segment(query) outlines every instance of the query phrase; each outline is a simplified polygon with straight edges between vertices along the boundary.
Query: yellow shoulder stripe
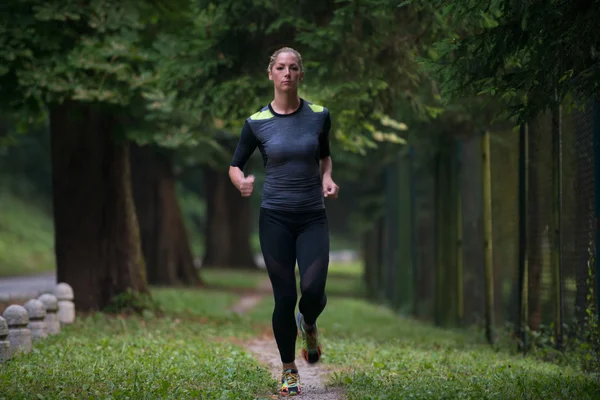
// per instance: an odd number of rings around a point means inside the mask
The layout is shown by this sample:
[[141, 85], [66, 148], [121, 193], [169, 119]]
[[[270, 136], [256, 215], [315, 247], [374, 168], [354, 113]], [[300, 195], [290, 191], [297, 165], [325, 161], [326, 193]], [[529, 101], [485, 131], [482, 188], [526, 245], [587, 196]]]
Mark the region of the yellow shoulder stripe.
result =
[[268, 110], [260, 111], [250, 116], [250, 119], [253, 120], [263, 120], [271, 118], [275, 117], [274, 116], [271, 112], [271, 111], [267, 109]]

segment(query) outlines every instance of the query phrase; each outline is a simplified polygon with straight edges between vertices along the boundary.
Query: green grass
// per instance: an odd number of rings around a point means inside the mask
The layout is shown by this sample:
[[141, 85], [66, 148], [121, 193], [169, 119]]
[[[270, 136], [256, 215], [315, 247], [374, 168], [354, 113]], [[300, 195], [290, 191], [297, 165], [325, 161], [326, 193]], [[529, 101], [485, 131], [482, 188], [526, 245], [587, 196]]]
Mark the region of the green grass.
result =
[[209, 290], [202, 290], [182, 288], [176, 290], [168, 288], [154, 288], [152, 291], [152, 296], [160, 305], [162, 311], [169, 315], [183, 315], [193, 317], [220, 318], [224, 316], [227, 317], [227, 310], [238, 301], [241, 295], [230, 292], [224, 292]]
[[154, 296], [168, 316], [158, 318], [149, 313], [144, 317], [116, 317], [100, 313], [80, 318], [74, 325], [65, 327], [60, 334], [35, 344], [33, 353], [16, 357], [0, 367], [0, 399], [33, 398], [47, 399], [70, 398], [129, 398], [152, 399], [156, 398], [183, 399], [242, 399], [267, 398], [275, 389], [275, 383], [267, 371], [239, 347], [223, 338], [248, 336], [256, 333], [246, 321], [230, 313], [227, 308], [240, 297], [234, 294], [210, 291], [170, 289], [154, 289]]
[[38, 346], [32, 354], [16, 358], [0, 369], [0, 397], [5, 399], [28, 398], [53, 399], [58, 398], [131, 398], [150, 399], [159, 398], [182, 399], [200, 398], [213, 399], [253, 399], [255, 393], [267, 396], [274, 388], [274, 383], [266, 371], [258, 367], [255, 361], [238, 347], [218, 338], [224, 332], [213, 325], [193, 321], [168, 318], [145, 320], [138, 318], [118, 319], [97, 315], [81, 321], [62, 332], [60, 336], [50, 338]]
[[265, 279], [268, 279], [266, 271], [262, 269], [258, 270], [237, 270], [226, 268], [200, 268], [200, 276], [209, 287], [216, 288], [243, 289], [255, 288], [261, 282]]
[[[319, 320], [319, 325], [325, 352], [322, 361], [337, 371], [330, 379], [329, 384], [345, 388], [349, 399], [529, 399], [533, 398], [572, 399], [597, 399], [600, 388], [597, 378], [574, 367], [545, 362], [533, 357], [524, 357], [506, 350], [494, 350], [484, 342], [482, 334], [471, 332], [444, 330], [397, 315], [386, 308], [357, 299], [343, 298], [330, 295], [327, 307]], [[272, 299], [266, 297], [259, 306], [251, 312], [251, 318], [258, 321], [269, 318], [273, 305]]]
[[595, 379], [572, 368], [545, 363], [532, 358], [525, 358], [502, 351], [496, 352], [483, 342], [481, 336], [443, 330], [396, 316], [388, 310], [354, 300], [339, 300], [332, 302], [322, 322], [324, 333], [329, 339], [327, 343], [329, 355], [326, 362], [343, 369], [332, 381], [347, 387], [351, 399], [407, 398], [422, 399], [468, 398], [473, 399], [527, 399], [531, 398], [576, 399], [595, 398], [600, 387]]
[[353, 261], [355, 262], [339, 263], [331, 263], [329, 269], [329, 276], [338, 276], [356, 278], [361, 278], [363, 273], [364, 266], [362, 261]]
[[350, 263], [332, 263], [329, 268], [328, 278], [327, 282], [326, 291], [329, 296], [362, 297], [366, 294], [366, 290], [363, 279], [363, 266], [362, 262], [352, 262]]
[[[268, 280], [268, 276], [266, 270], [262, 269], [256, 270], [238, 270], [226, 268], [205, 268], [200, 270], [200, 275], [204, 281], [210, 288], [217, 289], [238, 289], [242, 290], [255, 288], [263, 281]], [[364, 287], [362, 277], [362, 269], [363, 267], [361, 262], [346, 263], [337, 263], [331, 263], [329, 270], [329, 274], [327, 286], [327, 292], [332, 295], [359, 297], [364, 294]], [[300, 283], [298, 270], [296, 268], [297, 286], [298, 292]]]
[[[164, 314], [122, 317], [99, 314], [80, 316], [76, 324], [66, 327], [61, 334], [36, 344], [31, 354], [15, 358], [0, 367], [0, 398], [148, 398], [265, 399], [276, 390], [275, 382], [264, 369], [237, 344], [239, 339], [247, 339], [269, 327], [273, 303], [270, 295], [246, 316], [236, 316], [228, 309], [242, 296], [239, 291], [208, 289], [154, 288], [153, 293]], [[493, 349], [486, 345], [481, 334], [438, 329], [428, 324], [397, 316], [387, 308], [356, 299], [330, 294], [328, 306], [319, 321], [325, 353], [322, 361], [335, 371], [328, 384], [344, 387], [349, 399], [520, 399], [541, 398], [564, 399], [593, 399], [600, 388], [597, 379], [567, 365], [558, 365]], [[248, 272], [214, 272], [208, 280], [233, 282], [248, 288]], [[332, 264], [331, 282], [340, 280], [339, 270], [354, 268]], [[342, 274], [343, 279], [359, 276], [355, 267], [354, 272]]]
[[2, 210], [0, 214], [0, 277], [4, 276], [25, 275], [54, 271], [55, 267], [54, 252], [54, 236], [52, 220], [48, 212], [43, 211], [41, 207], [30, 200], [25, 201], [4, 191], [0, 191], [0, 202]]

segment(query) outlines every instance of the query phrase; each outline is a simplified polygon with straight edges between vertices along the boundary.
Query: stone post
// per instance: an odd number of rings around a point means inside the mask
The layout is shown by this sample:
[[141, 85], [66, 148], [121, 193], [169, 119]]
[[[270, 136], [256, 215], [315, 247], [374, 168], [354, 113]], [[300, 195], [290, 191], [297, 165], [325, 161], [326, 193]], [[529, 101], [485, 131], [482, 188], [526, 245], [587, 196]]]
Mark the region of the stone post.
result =
[[73, 303], [74, 297], [73, 290], [69, 284], [62, 282], [56, 285], [55, 294], [58, 300], [58, 318], [61, 324], [70, 324], [74, 322], [76, 313], [75, 308], [74, 301]]
[[37, 299], [32, 299], [23, 304], [28, 313], [29, 317], [29, 328], [31, 332], [32, 340], [34, 342], [40, 339], [46, 338], [48, 335], [47, 325], [45, 321], [46, 313], [45, 305], [41, 301]]
[[8, 339], [9, 331], [7, 323], [5, 319], [0, 315], [0, 363], [4, 362], [10, 358], [10, 348], [11, 350], [10, 342]]
[[55, 335], [59, 333], [61, 328], [57, 313], [58, 311], [58, 301], [55, 295], [47, 293], [43, 293], [38, 299], [44, 304], [46, 311], [45, 321], [47, 326], [47, 330], [49, 335]]
[[11, 305], [5, 309], [3, 316], [7, 323], [9, 332], [8, 337], [11, 349], [11, 356], [20, 352], [29, 353], [32, 347], [31, 332], [28, 327], [29, 319], [27, 311], [23, 306], [17, 305]]

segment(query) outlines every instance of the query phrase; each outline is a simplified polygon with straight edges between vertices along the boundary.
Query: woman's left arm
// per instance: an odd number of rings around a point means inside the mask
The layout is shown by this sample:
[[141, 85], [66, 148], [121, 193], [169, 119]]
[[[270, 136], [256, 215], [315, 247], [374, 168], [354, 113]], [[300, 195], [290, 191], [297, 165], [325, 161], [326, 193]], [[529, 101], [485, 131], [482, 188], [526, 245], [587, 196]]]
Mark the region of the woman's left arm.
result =
[[328, 113], [324, 122], [323, 130], [319, 138], [320, 142], [319, 145], [320, 151], [319, 155], [320, 161], [320, 169], [322, 181], [323, 197], [337, 199], [339, 188], [332, 178], [332, 171], [333, 167], [330, 150], [329, 133], [331, 126], [330, 114]]
[[332, 177], [332, 170], [333, 168], [331, 156], [327, 156], [327, 157], [321, 159], [320, 162], [320, 167], [321, 177], [323, 178], [327, 177], [331, 179]]

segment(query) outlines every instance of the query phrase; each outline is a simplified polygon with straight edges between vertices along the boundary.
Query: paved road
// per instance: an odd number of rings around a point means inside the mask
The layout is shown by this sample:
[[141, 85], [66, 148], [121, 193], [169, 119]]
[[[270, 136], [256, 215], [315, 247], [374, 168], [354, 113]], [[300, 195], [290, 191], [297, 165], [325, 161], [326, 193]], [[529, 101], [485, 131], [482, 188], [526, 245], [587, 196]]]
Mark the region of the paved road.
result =
[[56, 283], [56, 277], [55, 273], [49, 273], [47, 274], [43, 274], [31, 276], [20, 277], [0, 278], [0, 301], [8, 301], [11, 299], [19, 299], [36, 297], [45, 292], [52, 292]]

